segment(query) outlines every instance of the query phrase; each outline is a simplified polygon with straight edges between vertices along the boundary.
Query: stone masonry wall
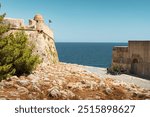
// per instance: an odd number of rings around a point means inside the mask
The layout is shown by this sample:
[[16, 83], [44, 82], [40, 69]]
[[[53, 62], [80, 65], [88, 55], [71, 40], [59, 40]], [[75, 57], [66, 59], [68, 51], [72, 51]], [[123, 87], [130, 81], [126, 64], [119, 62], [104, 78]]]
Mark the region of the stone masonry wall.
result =
[[150, 79], [150, 41], [129, 41], [128, 44], [130, 46], [126, 47], [121, 46], [119, 47], [114, 47], [113, 49], [112, 66], [122, 66], [123, 68], [128, 69], [129, 72], [139, 76], [144, 77]]
[[127, 46], [121, 47], [123, 46], [118, 47], [120, 46], [115, 46], [114, 48], [113, 46], [112, 59], [112, 66], [120, 66], [124, 69], [130, 69], [130, 59], [128, 53], [128, 47]]
[[[131, 71], [132, 69], [132, 65], [134, 68], [134, 65], [136, 70], [137, 71], [135, 71], [137, 75], [145, 77], [149, 77], [150, 79], [150, 41], [129, 41], [129, 56], [131, 59]], [[135, 62], [135, 59], [137, 63], [134, 63]], [[134, 64], [135, 64], [137, 65], [135, 66]]]
[[53, 33], [51, 29], [44, 23], [44, 19], [42, 19], [42, 22], [40, 18], [44, 18], [40, 15], [36, 15], [34, 18], [34, 19], [29, 20], [29, 25], [27, 26], [24, 25], [24, 21], [22, 19], [18, 19], [6, 18], [4, 19], [4, 23], [9, 24], [10, 24], [11, 28], [11, 30], [6, 34], [18, 31], [23, 31], [28, 35], [29, 41], [35, 45], [34, 54], [38, 54], [42, 60], [42, 64], [45, 65], [49, 64], [58, 63], [59, 61], [57, 51], [55, 45], [55, 43]]

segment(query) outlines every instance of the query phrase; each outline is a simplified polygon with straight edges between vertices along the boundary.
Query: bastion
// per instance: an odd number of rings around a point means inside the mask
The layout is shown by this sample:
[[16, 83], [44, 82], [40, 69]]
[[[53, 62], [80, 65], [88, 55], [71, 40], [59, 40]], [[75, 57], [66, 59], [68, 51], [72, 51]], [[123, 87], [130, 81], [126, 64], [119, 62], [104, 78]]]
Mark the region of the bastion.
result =
[[148, 40], [146, 41], [130, 41], [128, 42], [128, 46], [117, 46], [113, 47], [112, 60], [112, 66], [120, 66], [124, 69], [125, 69], [130, 73], [146, 78], [150, 80], [150, 41]]
[[44, 64], [48, 64], [57, 63], [59, 62], [57, 51], [55, 46], [55, 42], [53, 32], [44, 22], [44, 19], [42, 15], [38, 14], [34, 16], [34, 18], [29, 20], [29, 25], [25, 25], [24, 22], [24, 21], [25, 20], [21, 19], [5, 18], [4, 21], [5, 24], [9, 24], [10, 26], [10, 30], [6, 35], [10, 33], [13, 33], [17, 31], [23, 31], [27, 34], [29, 41], [35, 45], [35, 47], [33, 53], [34, 54], [38, 54], [42, 60], [43, 65]]

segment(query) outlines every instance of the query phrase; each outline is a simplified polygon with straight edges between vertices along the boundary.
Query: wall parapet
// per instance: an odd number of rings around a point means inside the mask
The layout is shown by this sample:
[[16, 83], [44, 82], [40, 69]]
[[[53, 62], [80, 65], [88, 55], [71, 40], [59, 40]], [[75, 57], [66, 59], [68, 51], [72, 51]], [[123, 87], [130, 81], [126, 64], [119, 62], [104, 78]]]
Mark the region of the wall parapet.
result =
[[43, 31], [40, 31], [36, 29], [28, 28], [18, 28], [12, 27], [8, 29], [12, 30], [25, 31], [34, 31], [42, 34], [42, 33], [49, 37], [50, 39], [54, 40], [50, 35]]

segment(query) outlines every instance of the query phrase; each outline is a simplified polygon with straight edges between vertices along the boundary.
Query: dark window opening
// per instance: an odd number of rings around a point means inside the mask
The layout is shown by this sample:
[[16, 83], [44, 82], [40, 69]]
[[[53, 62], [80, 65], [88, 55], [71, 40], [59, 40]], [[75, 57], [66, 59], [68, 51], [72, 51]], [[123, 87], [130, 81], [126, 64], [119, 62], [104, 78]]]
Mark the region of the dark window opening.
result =
[[133, 59], [132, 63], [138, 63], [138, 60], [137, 59]]

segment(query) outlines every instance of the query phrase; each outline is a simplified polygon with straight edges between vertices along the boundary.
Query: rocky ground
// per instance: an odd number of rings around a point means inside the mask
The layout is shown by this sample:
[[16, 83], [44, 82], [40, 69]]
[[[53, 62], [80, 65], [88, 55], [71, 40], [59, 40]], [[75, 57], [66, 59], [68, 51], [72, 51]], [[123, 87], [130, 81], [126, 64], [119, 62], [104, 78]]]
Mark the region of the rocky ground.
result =
[[10, 100], [14, 99], [20, 100], [18, 99], [25, 100], [43, 100], [52, 99], [52, 100], [59, 99], [57, 100], [64, 99], [76, 100], [89, 99], [94, 99], [98, 100], [100, 99], [105, 100], [120, 99], [118, 100], [127, 99], [132, 99], [130, 100], [137, 99], [150, 99], [150, 89], [145, 89], [136, 85], [132, 83], [133, 84], [123, 82], [119, 82], [119, 80], [107, 77], [106, 78], [102, 78], [98, 75], [93, 72], [86, 70], [84, 66], [77, 65], [73, 64], [60, 63], [56, 65], [42, 66], [40, 66], [28, 76], [19, 76], [21, 77], [13, 76], [11, 77], [1, 81], [0, 84], [0, 100], [4, 99], [5, 100]]

